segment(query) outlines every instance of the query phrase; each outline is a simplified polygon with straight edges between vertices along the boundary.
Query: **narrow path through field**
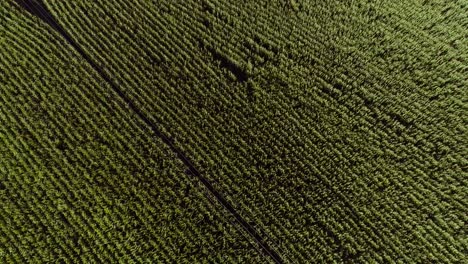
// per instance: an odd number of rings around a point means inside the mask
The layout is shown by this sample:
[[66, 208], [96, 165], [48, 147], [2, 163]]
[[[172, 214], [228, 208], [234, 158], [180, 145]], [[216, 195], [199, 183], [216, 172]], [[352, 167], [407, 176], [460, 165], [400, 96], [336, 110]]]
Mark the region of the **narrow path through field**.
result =
[[221, 193], [216, 190], [213, 186], [194, 166], [187, 156], [171, 142], [171, 139], [161, 132], [158, 128], [125, 94], [106, 72], [98, 65], [90, 57], [57, 22], [40, 0], [15, 0], [20, 6], [30, 13], [44, 21], [60, 34], [83, 58], [112, 88], [136, 114], [155, 134], [163, 140], [177, 156], [188, 168], [187, 173], [196, 177], [224, 208], [228, 210], [243, 229], [260, 247], [264, 254], [268, 255], [275, 263], [284, 263], [283, 259], [278, 252], [269, 246], [264, 239], [254, 227], [245, 220], [224, 197]]

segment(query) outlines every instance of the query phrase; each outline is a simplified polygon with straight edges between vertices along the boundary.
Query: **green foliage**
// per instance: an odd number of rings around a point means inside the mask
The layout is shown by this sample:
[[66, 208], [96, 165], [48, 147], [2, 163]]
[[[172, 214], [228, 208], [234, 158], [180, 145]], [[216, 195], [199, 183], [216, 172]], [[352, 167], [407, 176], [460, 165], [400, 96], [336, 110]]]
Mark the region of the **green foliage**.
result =
[[[457, 2], [399, 1], [304, 1], [300, 0], [202, 1], [97, 1], [93, 0], [71, 1], [43, 0], [48, 10], [96, 64], [101, 66], [134, 105], [182, 150], [209, 182], [285, 261], [293, 263], [387, 263], [460, 263], [466, 260], [466, 230], [468, 199], [466, 102], [468, 82], [465, 76], [468, 58], [466, 6]], [[102, 262], [122, 257], [122, 262], [233, 262], [248, 263], [269, 260], [255, 251], [255, 240], [231, 221], [232, 215], [208, 198], [214, 199], [195, 177], [187, 176], [182, 162], [155, 136], [127, 104], [55, 33], [5, 3], [5, 20], [0, 25], [0, 52], [6, 63], [0, 69], [8, 78], [1, 78], [0, 113], [0, 153], [0, 200], [5, 205], [0, 213], [0, 235], [15, 243], [0, 242], [0, 257], [11, 262], [63, 259]]]
[[225, 218], [225, 210], [206, 196], [206, 192], [193, 177], [185, 173], [185, 168], [166, 145], [150, 131], [121, 98], [111, 90], [109, 86], [67, 43], [35, 17], [8, 1], [0, 3], [0, 16], [6, 20], [0, 27], [0, 35], [5, 44], [0, 47], [1, 64], [0, 115], [0, 263], [39, 263], [52, 262], [75, 263], [186, 263], [263, 262], [262, 258], [248, 239]]

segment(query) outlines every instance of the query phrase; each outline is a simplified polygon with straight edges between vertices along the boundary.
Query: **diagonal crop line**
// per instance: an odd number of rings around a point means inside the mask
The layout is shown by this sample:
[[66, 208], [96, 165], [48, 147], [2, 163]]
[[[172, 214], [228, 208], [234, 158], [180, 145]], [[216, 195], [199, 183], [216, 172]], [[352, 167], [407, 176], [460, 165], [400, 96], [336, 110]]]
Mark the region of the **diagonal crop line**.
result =
[[152, 122], [133, 102], [119, 87], [103, 69], [93, 61], [89, 55], [73, 39], [55, 19], [40, 0], [15, 0], [16, 3], [30, 13], [38, 17], [49, 25], [60, 34], [93, 69], [110, 85], [114, 92], [118, 94], [131, 110], [135, 112], [138, 117], [167, 145], [188, 168], [187, 174], [195, 176], [225, 209], [229, 211], [244, 231], [252, 237], [261, 248], [265, 254], [269, 256], [276, 263], [284, 263], [284, 261], [275, 249], [271, 248], [265, 240], [254, 227], [245, 220], [243, 216], [239, 214], [229, 201], [218, 191], [214, 187], [195, 167], [188, 157], [178, 148], [173, 144], [169, 138], [158, 129], [157, 125]]

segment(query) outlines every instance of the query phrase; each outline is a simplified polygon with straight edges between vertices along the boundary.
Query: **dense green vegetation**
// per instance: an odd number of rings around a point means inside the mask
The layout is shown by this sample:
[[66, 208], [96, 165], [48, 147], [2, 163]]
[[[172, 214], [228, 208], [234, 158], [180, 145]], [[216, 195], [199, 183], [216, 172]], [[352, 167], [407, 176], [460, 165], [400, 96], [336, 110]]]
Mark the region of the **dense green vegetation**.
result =
[[197, 181], [185, 174], [185, 167], [175, 156], [135, 115], [98, 75], [53, 31], [40, 21], [22, 12], [10, 3], [0, 2], [0, 52], [1, 56], [0, 77], [0, 263], [88, 263], [175, 262], [179, 263], [208, 262], [263, 262], [262, 258], [249, 239], [233, 225], [221, 207], [209, 201], [210, 197]]
[[[14, 1], [2, 3], [1, 51], [1, 110], [0, 181], [0, 197], [5, 205], [0, 213], [0, 259], [65, 259], [71, 262], [85, 250], [82, 261], [115, 259], [142, 261], [196, 262], [201, 261], [255, 263], [262, 261], [292, 262], [453, 263], [467, 261], [468, 184], [467, 161], [468, 5], [462, 1], [286, 1], [188, 0], [184, 1], [90, 0], [73, 1], [43, 0], [44, 7], [64, 32], [58, 32], [42, 21], [14, 8]], [[153, 126], [171, 141], [160, 140]]]

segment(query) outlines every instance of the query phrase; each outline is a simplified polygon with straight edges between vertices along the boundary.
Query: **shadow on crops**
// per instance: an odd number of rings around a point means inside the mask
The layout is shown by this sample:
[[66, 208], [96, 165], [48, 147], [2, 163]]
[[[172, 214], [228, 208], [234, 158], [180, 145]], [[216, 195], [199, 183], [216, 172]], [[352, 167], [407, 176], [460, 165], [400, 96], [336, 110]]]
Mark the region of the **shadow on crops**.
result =
[[25, 11], [37, 17], [54, 28], [55, 29], [57, 28], [56, 27], [52, 21], [52, 18], [50, 14], [46, 8], [43, 2], [39, 0], [13, 0], [17, 5], [17, 7], [19, 7]]

